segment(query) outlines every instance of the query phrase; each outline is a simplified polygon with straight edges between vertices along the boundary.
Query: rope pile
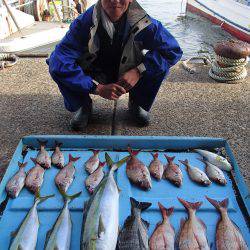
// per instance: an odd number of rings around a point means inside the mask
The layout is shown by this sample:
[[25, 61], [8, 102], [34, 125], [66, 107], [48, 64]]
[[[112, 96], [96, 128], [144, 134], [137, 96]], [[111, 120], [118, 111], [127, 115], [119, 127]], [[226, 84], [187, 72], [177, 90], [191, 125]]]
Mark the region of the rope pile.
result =
[[0, 70], [3, 70], [5, 68], [10, 67], [16, 64], [18, 60], [18, 57], [14, 54], [7, 54], [5, 53], [1, 54], [0, 52]]
[[221, 82], [229, 82], [236, 81], [244, 79], [247, 75], [247, 71], [245, 67], [247, 64], [247, 58], [236, 59], [232, 59], [216, 55], [216, 58], [212, 63], [211, 67], [209, 71], [209, 76], [215, 80]]
[[193, 57], [187, 60], [182, 63], [183, 67], [190, 73], [195, 73], [195, 70], [191, 68], [187, 65], [189, 61], [193, 60], [202, 59], [205, 64], [211, 64], [211, 67], [209, 71], [209, 76], [215, 80], [219, 82], [224, 82], [229, 83], [236, 82], [243, 79], [247, 76], [247, 71], [246, 66], [248, 62], [248, 57], [250, 54], [250, 48], [249, 44], [239, 41], [224, 41], [219, 43], [214, 47], [215, 55], [215, 59], [211, 59], [211, 56], [205, 57]]

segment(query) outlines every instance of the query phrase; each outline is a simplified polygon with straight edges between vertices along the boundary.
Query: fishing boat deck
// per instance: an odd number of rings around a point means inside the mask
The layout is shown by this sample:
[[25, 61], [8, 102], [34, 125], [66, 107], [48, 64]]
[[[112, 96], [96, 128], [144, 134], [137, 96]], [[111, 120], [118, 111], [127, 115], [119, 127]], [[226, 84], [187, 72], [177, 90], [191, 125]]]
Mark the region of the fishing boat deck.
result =
[[60, 92], [48, 73], [48, 68], [44, 59], [20, 59], [16, 65], [0, 72], [0, 114], [1, 118], [0, 129], [1, 142], [0, 155], [0, 179], [2, 178], [8, 163], [20, 139], [24, 136], [32, 134], [80, 134], [113, 135], [140, 135], [195, 136], [222, 137], [228, 139], [246, 182], [250, 187], [250, 178], [248, 158], [248, 129], [247, 125], [249, 112], [249, 98], [250, 76], [243, 83], [233, 84], [217, 83], [208, 77], [208, 66], [197, 66], [197, 73], [192, 75], [185, 71], [180, 64], [173, 68], [170, 75], [162, 86], [151, 112], [152, 122], [148, 128], [137, 128], [134, 123], [130, 121], [127, 109], [128, 95], [121, 98], [116, 105], [110, 101], [94, 96], [94, 112], [88, 127], [81, 133], [70, 131], [69, 124], [71, 114], [65, 110]]

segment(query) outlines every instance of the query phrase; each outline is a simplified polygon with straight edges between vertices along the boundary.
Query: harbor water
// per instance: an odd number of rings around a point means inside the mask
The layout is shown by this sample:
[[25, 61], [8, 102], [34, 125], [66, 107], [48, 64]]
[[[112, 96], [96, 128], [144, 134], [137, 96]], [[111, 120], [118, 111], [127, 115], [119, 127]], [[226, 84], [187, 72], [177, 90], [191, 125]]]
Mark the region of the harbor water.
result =
[[[213, 45], [217, 42], [223, 40], [232, 38], [232, 36], [218, 26], [214, 25], [209, 21], [202, 17], [185, 12], [186, 6], [186, 0], [137, 0], [141, 5], [147, 12], [150, 16], [162, 22], [162, 23], [178, 41], [180, 45], [184, 52], [183, 59], [198, 55], [202, 55], [213, 51]], [[55, 43], [42, 48], [34, 50], [36, 52], [50, 52], [54, 49]]]

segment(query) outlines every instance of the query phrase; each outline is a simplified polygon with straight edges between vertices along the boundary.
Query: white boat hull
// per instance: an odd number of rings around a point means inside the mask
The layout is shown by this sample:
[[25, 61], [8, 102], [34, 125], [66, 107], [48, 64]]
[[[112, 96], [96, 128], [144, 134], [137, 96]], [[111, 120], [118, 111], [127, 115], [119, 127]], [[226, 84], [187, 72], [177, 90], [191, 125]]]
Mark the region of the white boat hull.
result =
[[187, 0], [187, 11], [198, 14], [210, 20], [214, 23], [221, 26], [221, 28], [225, 30], [231, 34], [239, 39], [250, 43], [250, 6], [237, 2], [233, 0]]

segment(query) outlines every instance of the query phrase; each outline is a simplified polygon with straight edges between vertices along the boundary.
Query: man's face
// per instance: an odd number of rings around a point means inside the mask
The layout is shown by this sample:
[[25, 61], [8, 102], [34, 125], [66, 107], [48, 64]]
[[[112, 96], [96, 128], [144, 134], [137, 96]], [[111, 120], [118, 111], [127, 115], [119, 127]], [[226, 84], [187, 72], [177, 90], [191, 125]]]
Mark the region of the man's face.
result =
[[112, 22], [118, 21], [121, 16], [125, 13], [129, 5], [133, 0], [101, 0], [101, 3], [104, 10], [109, 17]]

